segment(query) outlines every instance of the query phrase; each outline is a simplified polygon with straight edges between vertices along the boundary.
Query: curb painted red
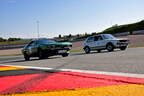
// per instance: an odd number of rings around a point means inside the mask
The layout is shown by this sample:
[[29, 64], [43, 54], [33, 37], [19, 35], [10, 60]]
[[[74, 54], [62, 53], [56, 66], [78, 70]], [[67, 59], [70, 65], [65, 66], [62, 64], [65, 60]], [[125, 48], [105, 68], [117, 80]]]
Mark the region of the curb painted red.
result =
[[26, 92], [41, 91], [58, 90], [63, 90], [79, 88], [89, 88], [106, 86], [119, 85], [136, 84], [144, 84], [144, 78], [135, 78], [131, 77], [115, 76], [108, 75], [94, 74], [87, 73], [71, 72], [57, 72], [55, 73], [46, 73], [36, 74], [24, 75], [10, 76], [0, 77], [0, 94], [4, 94], [21, 93]]
[[0, 66], [0, 68], [5, 67], [9, 67], [7, 66]]

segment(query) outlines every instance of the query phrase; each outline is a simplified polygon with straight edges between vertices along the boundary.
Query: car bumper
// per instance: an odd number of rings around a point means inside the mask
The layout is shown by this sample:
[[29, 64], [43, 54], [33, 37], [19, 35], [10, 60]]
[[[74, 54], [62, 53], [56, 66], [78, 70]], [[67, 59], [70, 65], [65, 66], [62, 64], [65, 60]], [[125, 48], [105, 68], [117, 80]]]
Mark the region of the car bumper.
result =
[[70, 49], [60, 49], [50, 50], [48, 49], [44, 51], [44, 53], [46, 56], [57, 55], [61, 55], [66, 53], [70, 53], [69, 52]]
[[116, 44], [118, 45], [114, 46], [118, 48], [128, 46], [128, 43], [118, 43]]

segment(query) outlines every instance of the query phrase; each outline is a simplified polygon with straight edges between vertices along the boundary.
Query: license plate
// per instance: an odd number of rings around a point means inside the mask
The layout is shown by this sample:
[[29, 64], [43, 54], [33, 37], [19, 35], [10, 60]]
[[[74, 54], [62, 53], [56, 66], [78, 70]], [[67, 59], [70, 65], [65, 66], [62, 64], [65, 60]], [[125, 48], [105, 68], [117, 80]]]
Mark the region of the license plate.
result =
[[66, 50], [58, 50], [58, 53], [66, 53], [68, 51]]

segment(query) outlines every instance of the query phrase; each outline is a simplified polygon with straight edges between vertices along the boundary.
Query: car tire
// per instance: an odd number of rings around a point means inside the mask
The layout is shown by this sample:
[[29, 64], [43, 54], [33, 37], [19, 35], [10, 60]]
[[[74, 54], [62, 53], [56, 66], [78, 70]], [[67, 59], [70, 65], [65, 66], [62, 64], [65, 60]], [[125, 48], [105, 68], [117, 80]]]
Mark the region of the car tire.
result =
[[120, 50], [126, 50], [127, 46], [122, 46], [124, 47], [120, 47]]
[[24, 52], [24, 57], [25, 61], [29, 61], [30, 60], [30, 56], [29, 56], [25, 53]]
[[96, 51], [99, 53], [102, 51], [100, 49]]
[[114, 46], [112, 44], [108, 44], [106, 47], [106, 49], [110, 52], [112, 52], [114, 50]]
[[44, 58], [43, 55], [42, 51], [43, 50], [39, 49], [38, 54], [39, 59], [43, 59]]
[[62, 57], [66, 57], [70, 54], [69, 53], [66, 53], [62, 54]]
[[86, 54], [90, 53], [90, 48], [89, 47], [85, 47], [84, 50]]

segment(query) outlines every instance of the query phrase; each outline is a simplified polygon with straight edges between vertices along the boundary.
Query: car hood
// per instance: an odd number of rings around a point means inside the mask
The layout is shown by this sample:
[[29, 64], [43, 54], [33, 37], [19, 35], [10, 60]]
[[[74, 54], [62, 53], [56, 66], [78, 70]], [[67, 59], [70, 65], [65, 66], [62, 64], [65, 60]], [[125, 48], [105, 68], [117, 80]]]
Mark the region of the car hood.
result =
[[59, 42], [55, 43], [55, 45], [72, 45], [72, 43], [68, 42]]
[[116, 40], [128, 40], [128, 38], [116, 38]]

